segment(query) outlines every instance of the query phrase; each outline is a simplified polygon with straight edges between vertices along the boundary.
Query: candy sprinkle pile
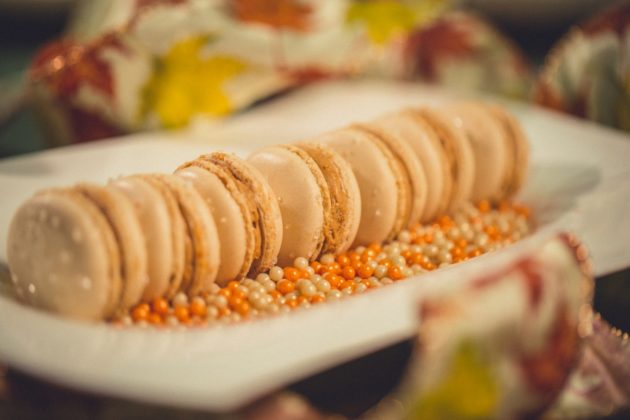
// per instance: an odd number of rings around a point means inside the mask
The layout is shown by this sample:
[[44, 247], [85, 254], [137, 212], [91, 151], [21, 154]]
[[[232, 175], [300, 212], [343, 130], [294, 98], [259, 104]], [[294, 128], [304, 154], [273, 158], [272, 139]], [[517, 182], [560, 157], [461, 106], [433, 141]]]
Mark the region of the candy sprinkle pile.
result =
[[183, 328], [236, 323], [305, 308], [369, 291], [451, 264], [455, 264], [503, 247], [520, 239], [529, 233], [531, 228], [529, 209], [521, 205], [505, 202], [493, 207], [488, 201], [482, 201], [475, 206], [469, 205], [452, 216], [442, 216], [434, 224], [414, 226], [401, 232], [394, 241], [383, 245], [377, 244], [362, 246], [336, 256], [329, 254], [324, 255], [317, 261], [310, 262], [304, 257], [296, 258], [292, 266], [282, 267], [276, 266], [252, 279], [248, 278], [241, 281], [231, 281], [223, 287], [216, 285], [209, 291], [192, 298], [181, 292], [169, 300], [158, 298], [152, 301], [138, 304], [127, 313], [115, 317], [111, 322], [114, 326], [167, 327]]

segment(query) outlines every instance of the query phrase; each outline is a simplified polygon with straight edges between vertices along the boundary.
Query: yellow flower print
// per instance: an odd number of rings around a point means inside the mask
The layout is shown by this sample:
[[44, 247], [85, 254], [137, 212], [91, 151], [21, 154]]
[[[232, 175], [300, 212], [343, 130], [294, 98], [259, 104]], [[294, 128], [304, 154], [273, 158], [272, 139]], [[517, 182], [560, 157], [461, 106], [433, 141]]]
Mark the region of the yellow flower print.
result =
[[449, 370], [438, 384], [434, 386], [423, 395], [412, 406], [406, 418], [413, 419], [438, 419], [443, 418], [456, 419], [489, 418], [496, 414], [499, 401], [499, 389], [494, 372], [489, 361], [485, 359], [477, 347], [472, 342], [464, 342], [455, 352]]
[[386, 0], [378, 0], [358, 1], [354, 0], [349, 7], [346, 16], [347, 23], [363, 23], [366, 27], [367, 34], [370, 40], [377, 44], [383, 44], [398, 36], [407, 34], [415, 27], [419, 26], [431, 20], [444, 10], [448, 0], [410, 0], [406, 1]]
[[174, 128], [186, 125], [192, 116], [196, 114], [219, 116], [230, 113], [233, 109], [230, 99], [224, 89], [224, 83], [246, 70], [247, 64], [238, 59], [227, 55], [217, 55], [206, 57], [201, 56], [201, 49], [210, 41], [208, 37], [199, 36], [187, 39], [175, 44], [165, 56], [158, 59], [155, 71], [145, 90], [145, 114], [149, 112], [155, 112], [163, 126], [169, 128]]

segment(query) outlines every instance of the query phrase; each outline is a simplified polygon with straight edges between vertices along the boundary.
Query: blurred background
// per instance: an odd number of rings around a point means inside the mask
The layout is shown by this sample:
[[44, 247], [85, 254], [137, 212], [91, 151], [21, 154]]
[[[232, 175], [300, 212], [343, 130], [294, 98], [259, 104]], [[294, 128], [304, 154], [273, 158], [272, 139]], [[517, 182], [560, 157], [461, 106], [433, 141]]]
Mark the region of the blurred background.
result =
[[[378, 77], [418, 81], [468, 92], [484, 92], [536, 104], [620, 130], [630, 131], [630, 15], [630, 1], [591, 0], [400, 0], [345, 1], [257, 0], [194, 1], [180, 0], [0, 0], [0, 159], [45, 149], [151, 129], [182, 130], [198, 119], [230, 118], [272, 96], [327, 78]], [[376, 400], [397, 382], [411, 351], [411, 342], [406, 342], [294, 385], [292, 389], [334, 411], [336, 402], [321, 395], [322, 385], [357, 386], [343, 382], [349, 377], [359, 376], [366, 366], [395, 366], [387, 371], [376, 371], [370, 380], [383, 386], [358, 388], [357, 392], [373, 393]], [[594, 305], [612, 325], [630, 332], [630, 274], [627, 270], [597, 279]], [[92, 407], [101, 407], [105, 404], [50, 387], [14, 372], [9, 374], [18, 399], [45, 405], [68, 398], [81, 406], [77, 412], [87, 418]], [[146, 417], [165, 414], [164, 410], [108, 400], [110, 414]], [[0, 398], [0, 416], [29, 413], [22, 405]], [[195, 417], [194, 413], [165, 412], [174, 418]], [[0, 397], [5, 395], [3, 372], [0, 367]], [[74, 412], [71, 403], [60, 410], [63, 415]], [[366, 397], [358, 402], [347, 400], [348, 405], [366, 403]]]

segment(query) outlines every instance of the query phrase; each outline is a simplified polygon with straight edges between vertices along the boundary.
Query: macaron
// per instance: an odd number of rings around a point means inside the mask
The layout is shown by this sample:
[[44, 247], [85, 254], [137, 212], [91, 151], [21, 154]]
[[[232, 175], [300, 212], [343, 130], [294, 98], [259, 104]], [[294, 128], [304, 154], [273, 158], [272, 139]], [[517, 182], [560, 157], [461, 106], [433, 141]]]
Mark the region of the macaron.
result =
[[74, 190], [84, 195], [99, 207], [111, 225], [119, 245], [121, 255], [122, 287], [119, 307], [128, 308], [140, 301], [148, 280], [147, 269], [147, 259], [144, 235], [140, 226], [138, 214], [133, 204], [126, 196], [111, 188], [93, 184], [82, 183], [75, 186]]
[[497, 201], [503, 197], [502, 189], [510, 182], [506, 179], [512, 175], [508, 173], [509, 141], [505, 135], [498, 121], [482, 105], [472, 102], [461, 102], [448, 105], [441, 109], [453, 120], [455, 124], [462, 127], [467, 136], [473, 152], [475, 164], [475, 175], [472, 188], [471, 199], [475, 202], [485, 199]]
[[282, 242], [283, 232], [281, 212], [275, 193], [259, 171], [249, 163], [235, 155], [221, 152], [217, 152], [201, 156], [197, 159], [207, 161], [224, 169], [231, 174], [239, 189], [246, 198], [249, 213], [251, 217], [251, 223], [253, 227], [254, 239], [253, 261], [247, 275], [252, 276], [269, 269], [276, 264]]
[[330, 210], [331, 205], [327, 182], [317, 164], [305, 151], [296, 146], [290, 145], [278, 145], [264, 148], [253, 153], [246, 160], [261, 173], [272, 189], [277, 197], [281, 214], [283, 227], [283, 238], [278, 257], [278, 264], [283, 265], [290, 265], [296, 257], [304, 257], [310, 260], [314, 259], [319, 255], [325, 240], [325, 223], [329, 217], [325, 212], [325, 208]]
[[220, 244], [220, 262], [216, 282], [222, 286], [231, 280], [240, 279], [246, 276], [253, 262], [255, 240], [249, 207], [245, 195], [240, 191], [236, 181], [226, 169], [206, 160], [200, 159], [182, 164], [174, 173], [193, 185], [205, 202], [216, 223]]
[[441, 208], [439, 213], [450, 213], [456, 210], [471, 200], [474, 181], [475, 179], [475, 161], [472, 147], [463, 127], [442, 110], [430, 108], [418, 108], [416, 111], [418, 117], [423, 119], [434, 131], [437, 134], [444, 151], [448, 159], [448, 165], [453, 181], [450, 197], [446, 208]]
[[427, 179], [421, 161], [407, 141], [401, 137], [398, 133], [390, 131], [385, 127], [376, 122], [372, 123], [364, 123], [357, 126], [375, 135], [387, 146], [394, 156], [401, 164], [406, 185], [410, 192], [411, 199], [408, 203], [407, 216], [403, 223], [401, 229], [420, 221], [426, 205], [427, 197]]
[[344, 252], [349, 249], [355, 238], [359, 227], [361, 212], [361, 199], [359, 187], [350, 164], [331, 148], [326, 145], [306, 142], [302, 142], [295, 145], [307, 153], [309, 157], [313, 159], [321, 171], [327, 185], [327, 190], [330, 200], [324, 200], [324, 211], [325, 215], [324, 226], [324, 242], [321, 250], [322, 254], [329, 253], [334, 255]]
[[[161, 244], [163, 248], [160, 253], [170, 254], [170, 260], [171, 264], [165, 290], [160, 289], [163, 297], [170, 298], [179, 292], [185, 275], [190, 276], [192, 255], [191, 248], [191, 242], [186, 222], [180, 208], [177, 198], [170, 188], [151, 174], [139, 174], [131, 176], [135, 179], [140, 179], [159, 192], [161, 198], [166, 207], [169, 222], [161, 227], [167, 229], [165, 233], [166, 237], [165, 241]], [[158, 278], [149, 280], [148, 286], [150, 289]], [[146, 229], [150, 230], [152, 226], [146, 226]], [[151, 236], [147, 232], [144, 236]], [[164, 263], [168, 263], [169, 257]], [[141, 223], [148, 223], [145, 220]], [[153, 234], [157, 234], [156, 230]]]
[[220, 255], [220, 244], [216, 226], [214, 220], [203, 199], [194, 187], [176, 175], [162, 174], [149, 174], [144, 176], [144, 179], [150, 180], [155, 184], [160, 184], [166, 188], [176, 200], [186, 226], [184, 238], [185, 261], [183, 277], [179, 289], [190, 295], [195, 295], [203, 291], [208, 291], [216, 279], [219, 267]]
[[408, 204], [411, 200], [409, 184], [405, 178], [404, 171], [400, 162], [383, 142], [375, 135], [361, 128], [351, 126], [334, 131], [325, 133], [312, 141], [329, 146], [348, 162], [355, 176], [359, 187], [361, 199], [361, 218], [353, 246], [364, 245], [372, 243], [379, 243], [394, 237], [408, 219]]
[[[178, 211], [175, 204], [169, 209], [168, 199], [159, 189], [140, 176], [126, 176], [109, 181], [108, 186], [122, 192], [134, 204], [144, 236], [147, 259], [147, 268], [148, 282], [145, 287], [141, 298], [146, 301], [166, 295], [173, 278], [177, 276], [178, 268], [178, 260], [183, 260], [183, 247], [179, 253], [175, 248], [174, 231], [176, 223], [174, 211]], [[180, 276], [183, 266], [180, 262], [179, 266]], [[181, 219], [179, 222], [182, 229], [184, 223]]]
[[83, 184], [74, 188], [47, 190], [37, 194], [22, 205], [12, 219], [8, 237], [8, 260], [13, 282], [20, 297], [34, 306], [75, 318], [93, 320], [111, 317], [116, 311], [126, 309], [139, 301], [147, 280], [144, 238], [132, 203], [121, 193], [115, 190], [88, 184]]
[[397, 112], [385, 115], [374, 120], [373, 124], [379, 126], [385, 131], [407, 143], [420, 161], [426, 180], [427, 187], [425, 207], [419, 220], [426, 224], [436, 218], [441, 210], [447, 207], [450, 197], [453, 182], [446, 153], [440, 142], [439, 138], [432, 127], [412, 109], [407, 108]]
[[521, 188], [527, 176], [529, 157], [529, 144], [523, 128], [517, 119], [501, 106], [490, 104], [484, 105], [500, 125], [504, 135], [507, 140], [508, 150], [508, 175], [504, 185], [501, 188], [503, 198], [507, 198], [516, 194]]

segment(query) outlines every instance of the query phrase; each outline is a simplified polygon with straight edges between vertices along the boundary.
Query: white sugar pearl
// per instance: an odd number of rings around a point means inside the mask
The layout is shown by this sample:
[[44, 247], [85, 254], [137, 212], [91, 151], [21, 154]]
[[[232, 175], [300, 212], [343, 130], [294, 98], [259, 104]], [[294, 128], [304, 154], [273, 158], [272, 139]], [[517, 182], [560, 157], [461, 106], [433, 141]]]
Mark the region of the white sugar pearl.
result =
[[438, 256], [438, 260], [442, 263], [451, 263], [452, 261], [452, 256], [449, 252], [443, 251], [441, 251]]
[[316, 285], [317, 289], [323, 292], [327, 292], [331, 289], [331, 285], [330, 284], [326, 279], [321, 278], [315, 282], [313, 283]]
[[362, 283], [358, 283], [360, 284], [357, 284], [355, 289], [355, 293], [362, 293], [366, 291], [367, 289], [366, 285]]
[[335, 262], [335, 258], [333, 254], [327, 253], [322, 256], [320, 261], [321, 261], [322, 264], [331, 264]]
[[387, 273], [388, 272], [388, 268], [386, 266], [382, 265], [378, 265], [374, 271], [374, 273], [375, 277], [380, 278], [384, 277]]
[[182, 292], [178, 292], [174, 297], [172, 302], [174, 306], [187, 306], [188, 304], [188, 299], [187, 295]]
[[398, 240], [404, 243], [409, 243], [411, 240], [411, 235], [409, 231], [408, 230], [404, 230], [400, 232], [398, 236]]
[[269, 271], [269, 276], [273, 281], [277, 282], [283, 279], [284, 275], [284, 272], [282, 268], [278, 266], [273, 266]]
[[270, 278], [269, 274], [265, 273], [261, 273], [256, 277], [256, 281], [260, 283], [264, 284], [264, 282], [270, 280]]
[[308, 267], [309, 267], [309, 262], [306, 258], [302, 257], [297, 257], [294, 261], [294, 266], [299, 269], [304, 270]]

